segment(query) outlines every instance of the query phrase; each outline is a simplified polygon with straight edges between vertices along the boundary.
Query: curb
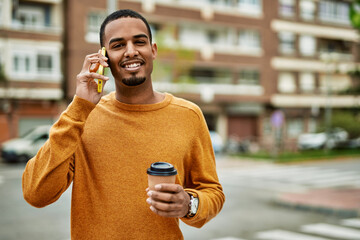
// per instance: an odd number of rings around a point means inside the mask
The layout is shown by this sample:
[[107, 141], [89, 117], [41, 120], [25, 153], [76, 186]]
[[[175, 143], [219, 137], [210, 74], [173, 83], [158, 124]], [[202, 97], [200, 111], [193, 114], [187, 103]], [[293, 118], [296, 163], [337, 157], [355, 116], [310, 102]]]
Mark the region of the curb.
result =
[[278, 199], [276, 199], [272, 202], [276, 205], [283, 207], [291, 208], [292, 209], [302, 211], [313, 212], [326, 215], [339, 217], [344, 218], [356, 218], [360, 216], [360, 210], [358, 209], [334, 209], [330, 207], [318, 206], [312, 206], [304, 204], [298, 203], [293, 203], [282, 201]]
[[273, 203], [277, 205], [292, 208], [296, 210], [309, 211], [327, 215], [332, 215], [340, 217], [351, 218], [360, 216], [360, 189], [348, 189], [314, 189], [304, 193], [283, 193], [279, 195], [273, 199]]

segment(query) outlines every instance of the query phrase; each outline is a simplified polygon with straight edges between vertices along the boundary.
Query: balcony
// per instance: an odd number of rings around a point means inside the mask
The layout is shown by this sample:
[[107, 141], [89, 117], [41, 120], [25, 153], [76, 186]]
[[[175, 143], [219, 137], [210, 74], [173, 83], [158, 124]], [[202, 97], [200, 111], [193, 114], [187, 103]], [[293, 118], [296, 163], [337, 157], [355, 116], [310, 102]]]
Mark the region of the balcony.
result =
[[195, 9], [201, 11], [203, 18], [212, 18], [214, 12], [223, 14], [232, 15], [240, 15], [248, 17], [257, 18], [262, 16], [262, 0], [251, 0], [253, 1], [245, 0], [234, 1], [220, 0], [165, 0], [155, 0], [151, 1], [143, 0], [134, 0], [143, 3], [143, 9], [152, 12], [155, 8], [155, 4], [181, 8]]
[[216, 95], [227, 95], [232, 96], [230, 95], [243, 96], [261, 96], [264, 92], [263, 87], [259, 85], [246, 85], [224, 84], [215, 84], [203, 83], [199, 84], [181, 83], [159, 82], [154, 82], [154, 86], [156, 90], [161, 91], [169, 92], [177, 94], [181, 93], [194, 94], [200, 94], [206, 98], [210, 98]]
[[60, 5], [61, 1], [44, 1], [36, 2], [20, 1], [18, 7], [13, 9], [11, 19], [7, 25], [7, 28], [14, 31], [29, 32], [33, 32], [51, 34], [60, 34], [62, 30], [61, 7]]

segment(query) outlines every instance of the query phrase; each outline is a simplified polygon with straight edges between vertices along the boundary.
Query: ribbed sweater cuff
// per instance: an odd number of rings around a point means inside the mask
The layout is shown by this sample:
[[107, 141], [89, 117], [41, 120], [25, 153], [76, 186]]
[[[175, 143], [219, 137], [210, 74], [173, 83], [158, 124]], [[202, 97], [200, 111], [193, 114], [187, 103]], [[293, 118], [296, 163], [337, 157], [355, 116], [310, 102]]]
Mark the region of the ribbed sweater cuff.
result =
[[95, 107], [96, 105], [82, 98], [78, 97], [75, 95], [72, 102], [71, 102], [66, 111], [66, 114], [72, 119], [76, 121], [85, 122], [88, 116]]

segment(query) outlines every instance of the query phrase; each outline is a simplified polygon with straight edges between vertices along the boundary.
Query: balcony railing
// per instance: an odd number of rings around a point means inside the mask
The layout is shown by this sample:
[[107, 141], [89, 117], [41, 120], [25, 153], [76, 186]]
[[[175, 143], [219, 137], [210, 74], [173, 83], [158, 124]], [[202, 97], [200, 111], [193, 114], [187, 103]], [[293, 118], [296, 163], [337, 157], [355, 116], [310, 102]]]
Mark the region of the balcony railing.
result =
[[183, 93], [202, 94], [204, 91], [204, 89], [213, 93], [213, 94], [226, 95], [246, 95], [261, 96], [264, 91], [262, 86], [258, 85], [246, 85], [224, 84], [210, 84], [206, 83], [200, 84], [175, 83], [163, 82], [154, 82], [155, 89], [162, 91], [166, 91], [174, 93]]
[[54, 26], [36, 25], [25, 25], [15, 20], [11, 23], [11, 30], [24, 31], [34, 32], [43, 33], [55, 34], [59, 34], [62, 32], [62, 28], [60, 27]]

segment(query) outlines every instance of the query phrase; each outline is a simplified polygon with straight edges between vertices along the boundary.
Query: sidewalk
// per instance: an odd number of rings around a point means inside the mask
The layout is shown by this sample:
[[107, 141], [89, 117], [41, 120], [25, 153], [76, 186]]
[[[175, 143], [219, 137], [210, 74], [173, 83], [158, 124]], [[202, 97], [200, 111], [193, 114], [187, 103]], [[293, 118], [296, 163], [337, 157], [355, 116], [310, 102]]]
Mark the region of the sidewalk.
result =
[[312, 211], [344, 217], [355, 217], [360, 216], [360, 189], [348, 188], [340, 188], [336, 189], [315, 189], [305, 193], [284, 193], [280, 195], [275, 199], [275, 203], [281, 205], [295, 208], [295, 209]]

